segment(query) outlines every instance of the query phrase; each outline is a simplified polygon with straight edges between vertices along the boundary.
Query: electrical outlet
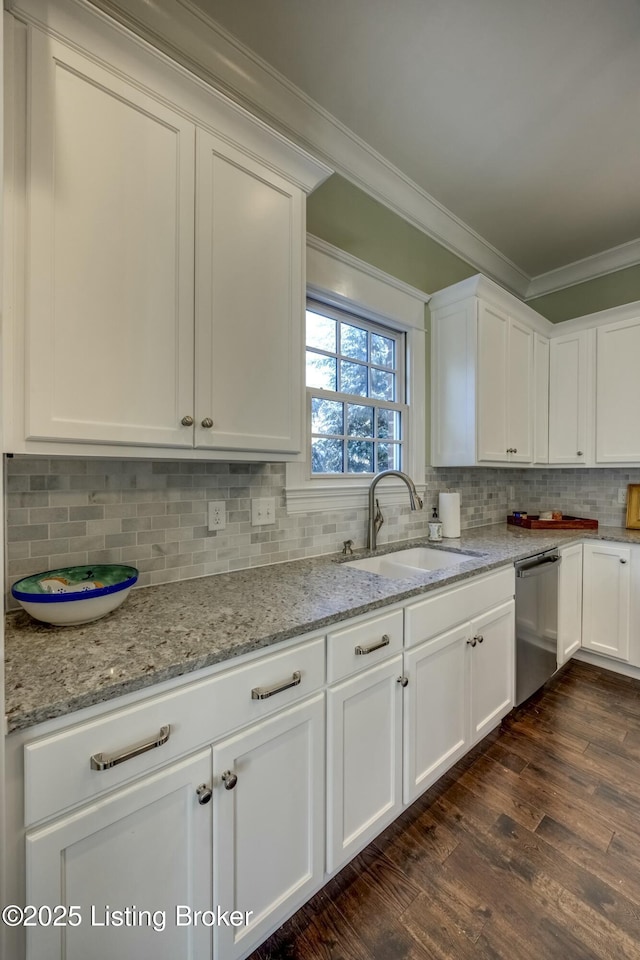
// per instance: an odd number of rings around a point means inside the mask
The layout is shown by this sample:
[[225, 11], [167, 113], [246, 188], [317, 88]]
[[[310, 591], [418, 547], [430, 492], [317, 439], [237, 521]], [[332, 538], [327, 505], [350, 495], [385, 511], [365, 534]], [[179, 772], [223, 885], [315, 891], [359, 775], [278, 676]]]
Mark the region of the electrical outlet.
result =
[[515, 497], [515, 488], [513, 484], [507, 486], [507, 498], [509, 502], [510, 502], [514, 501]]
[[622, 505], [626, 505], [627, 501], [627, 489], [624, 487], [618, 489], [618, 504]]
[[251, 522], [253, 526], [258, 526], [275, 523], [275, 498], [260, 498], [251, 500], [252, 512]]
[[226, 504], [224, 500], [219, 501], [212, 501], [208, 502], [208, 530], [210, 531], [226, 529]]

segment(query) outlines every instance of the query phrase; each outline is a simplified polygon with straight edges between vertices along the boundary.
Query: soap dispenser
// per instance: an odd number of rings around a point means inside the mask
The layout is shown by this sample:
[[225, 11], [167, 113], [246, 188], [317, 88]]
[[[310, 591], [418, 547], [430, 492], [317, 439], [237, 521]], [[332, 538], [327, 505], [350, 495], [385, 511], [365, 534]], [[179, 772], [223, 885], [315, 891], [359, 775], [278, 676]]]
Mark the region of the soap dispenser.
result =
[[429, 524], [429, 540], [433, 542], [440, 541], [442, 540], [442, 524], [438, 517], [437, 509], [434, 505], [432, 512], [432, 518]]

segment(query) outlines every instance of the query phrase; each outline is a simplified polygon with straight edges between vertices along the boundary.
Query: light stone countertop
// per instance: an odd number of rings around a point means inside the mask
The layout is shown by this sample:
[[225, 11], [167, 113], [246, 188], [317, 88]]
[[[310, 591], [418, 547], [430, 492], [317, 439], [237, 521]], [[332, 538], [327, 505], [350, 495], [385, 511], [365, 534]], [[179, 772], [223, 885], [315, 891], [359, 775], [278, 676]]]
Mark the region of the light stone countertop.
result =
[[[337, 622], [483, 573], [555, 546], [585, 539], [602, 539], [640, 545], [640, 532], [604, 526], [597, 531], [529, 531], [502, 523], [463, 531], [460, 540], [442, 541], [442, 549], [474, 553], [474, 558], [438, 571], [416, 571], [416, 575], [399, 581], [341, 566], [345, 559], [336, 554], [133, 590], [120, 609], [94, 623], [73, 627], [56, 627], [36, 622], [23, 611], [7, 614], [5, 630], [5, 689], [8, 732], [24, 729], [36, 724], [198, 670], [299, 635], [326, 628]], [[385, 545], [375, 555], [429, 543], [425, 538]], [[348, 559], [370, 556], [365, 550]]]

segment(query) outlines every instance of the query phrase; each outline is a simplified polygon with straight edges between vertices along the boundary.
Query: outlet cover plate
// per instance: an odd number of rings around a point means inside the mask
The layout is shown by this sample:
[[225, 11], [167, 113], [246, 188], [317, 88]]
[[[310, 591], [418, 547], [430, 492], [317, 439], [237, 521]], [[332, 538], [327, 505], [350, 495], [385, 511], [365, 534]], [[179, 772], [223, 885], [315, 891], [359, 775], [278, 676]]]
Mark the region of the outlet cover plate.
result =
[[251, 505], [252, 515], [251, 522], [253, 526], [259, 526], [275, 523], [275, 498], [260, 498], [251, 500]]
[[226, 504], [224, 500], [219, 501], [212, 501], [208, 502], [208, 530], [210, 531], [226, 529]]
[[618, 489], [618, 504], [623, 505], [627, 504], [627, 487], [623, 487]]

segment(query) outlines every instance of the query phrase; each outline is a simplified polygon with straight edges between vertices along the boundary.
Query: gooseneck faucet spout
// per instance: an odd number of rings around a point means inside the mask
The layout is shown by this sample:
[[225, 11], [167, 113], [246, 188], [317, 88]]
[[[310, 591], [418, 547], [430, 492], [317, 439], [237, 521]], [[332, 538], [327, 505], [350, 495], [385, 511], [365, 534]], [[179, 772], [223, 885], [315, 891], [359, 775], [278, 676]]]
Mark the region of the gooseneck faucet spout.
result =
[[368, 529], [368, 549], [375, 550], [377, 545], [377, 534], [384, 521], [379, 504], [375, 496], [375, 492], [377, 485], [383, 478], [392, 476], [401, 479], [408, 487], [411, 511], [422, 509], [423, 503], [418, 494], [413, 480], [405, 473], [395, 470], [387, 470], [376, 475], [371, 482], [369, 490]]

